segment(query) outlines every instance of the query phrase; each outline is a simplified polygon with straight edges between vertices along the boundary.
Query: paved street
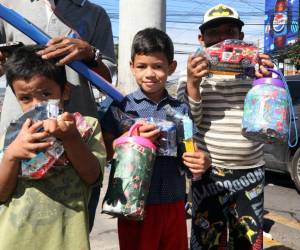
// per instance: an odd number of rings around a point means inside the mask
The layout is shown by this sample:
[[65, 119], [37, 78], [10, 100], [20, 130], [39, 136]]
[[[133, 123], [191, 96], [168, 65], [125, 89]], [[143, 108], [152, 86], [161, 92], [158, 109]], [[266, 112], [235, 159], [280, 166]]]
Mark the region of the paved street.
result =
[[265, 195], [265, 215], [264, 226], [265, 231], [271, 233], [273, 240], [264, 237], [265, 249], [271, 250], [272, 249], [286, 250], [291, 249], [296, 250], [300, 250], [300, 196], [294, 188], [293, 184], [287, 175], [267, 172]]
[[[293, 185], [288, 176], [281, 174], [267, 172], [265, 195], [265, 223], [264, 250], [300, 250], [300, 196], [293, 187]], [[111, 219], [111, 217], [103, 214], [101, 214], [101, 207], [99, 205], [94, 228], [91, 234], [91, 244], [92, 250], [118, 250], [118, 243], [116, 225], [116, 219]], [[104, 187], [101, 194], [102, 199], [107, 187], [108, 171], [105, 173]], [[188, 228], [190, 228], [190, 220], [188, 220]]]

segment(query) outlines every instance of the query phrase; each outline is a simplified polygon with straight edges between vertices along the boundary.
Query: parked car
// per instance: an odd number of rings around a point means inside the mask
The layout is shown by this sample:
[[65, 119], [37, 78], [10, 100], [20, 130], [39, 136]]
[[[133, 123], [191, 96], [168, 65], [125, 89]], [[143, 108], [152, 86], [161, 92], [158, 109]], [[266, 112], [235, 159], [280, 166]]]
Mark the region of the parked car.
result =
[[239, 40], [231, 39], [226, 40], [214, 45], [206, 49], [206, 51], [211, 57], [211, 61], [210, 59], [211, 64], [216, 65], [220, 63], [238, 64], [245, 68], [251, 65], [256, 63], [256, 56], [259, 49], [252, 43], [247, 42]]
[[[300, 191], [300, 137], [300, 119], [299, 121], [300, 113], [300, 75], [293, 76], [287, 76], [286, 78], [293, 103], [296, 120], [298, 136], [298, 141], [297, 145], [293, 148], [289, 147], [287, 143], [282, 145], [272, 144], [266, 144], [264, 147], [264, 156], [266, 163], [266, 168], [273, 171], [281, 172], [290, 174], [291, 178], [295, 184], [296, 187], [299, 193]], [[293, 129], [291, 135], [292, 141], [292, 145], [295, 141], [295, 133]]]

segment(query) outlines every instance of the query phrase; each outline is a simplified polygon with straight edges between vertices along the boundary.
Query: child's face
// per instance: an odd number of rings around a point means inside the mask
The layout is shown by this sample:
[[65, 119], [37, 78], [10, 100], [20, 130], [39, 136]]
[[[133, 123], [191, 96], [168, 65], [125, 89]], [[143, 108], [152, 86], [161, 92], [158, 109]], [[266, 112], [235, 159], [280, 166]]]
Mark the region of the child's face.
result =
[[227, 39], [237, 39], [242, 40], [244, 37], [244, 33], [240, 31], [240, 29], [236, 24], [232, 23], [228, 22], [230, 23], [222, 23], [211, 27], [207, 27], [204, 31], [202, 35], [199, 35], [199, 41], [200, 43], [204, 43], [205, 47], [209, 47], [213, 45], [223, 41]]
[[150, 53], [146, 55], [144, 54], [139, 54], [135, 55], [134, 60], [130, 64], [132, 72], [138, 84], [146, 95], [152, 100], [157, 102], [161, 100], [161, 99], [164, 94], [165, 85], [168, 77], [170, 75], [175, 71], [177, 63], [174, 61], [170, 64], [164, 54], [160, 52], [153, 52], [155, 53]]
[[44, 76], [40, 75], [36, 75], [27, 81], [23, 79], [18, 79], [13, 81], [13, 87], [15, 95], [23, 111], [25, 112], [39, 103], [43, 101], [46, 101], [50, 99], [60, 99], [60, 108], [63, 108], [63, 102], [69, 98], [69, 89], [66, 84], [63, 92], [60, 86], [54, 81]]

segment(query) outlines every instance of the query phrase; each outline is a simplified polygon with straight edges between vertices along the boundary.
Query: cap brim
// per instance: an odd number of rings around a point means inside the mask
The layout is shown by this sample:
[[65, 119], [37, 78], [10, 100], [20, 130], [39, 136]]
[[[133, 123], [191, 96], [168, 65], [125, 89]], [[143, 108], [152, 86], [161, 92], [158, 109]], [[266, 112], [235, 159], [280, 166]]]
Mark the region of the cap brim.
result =
[[220, 18], [216, 18], [206, 22], [199, 26], [199, 28], [202, 34], [203, 32], [203, 30], [208, 26], [212, 24], [226, 21], [231, 21], [241, 26], [241, 27], [244, 26], [244, 22], [239, 19], [231, 17], [218, 17]]

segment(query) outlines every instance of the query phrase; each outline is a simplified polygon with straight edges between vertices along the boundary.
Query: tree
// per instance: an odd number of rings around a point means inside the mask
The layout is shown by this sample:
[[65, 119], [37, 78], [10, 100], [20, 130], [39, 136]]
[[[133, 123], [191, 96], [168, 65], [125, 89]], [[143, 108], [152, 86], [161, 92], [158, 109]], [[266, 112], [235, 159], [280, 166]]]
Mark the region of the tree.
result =
[[300, 40], [298, 41], [294, 44], [288, 47], [287, 52], [287, 58], [289, 58], [296, 67], [300, 67]]

